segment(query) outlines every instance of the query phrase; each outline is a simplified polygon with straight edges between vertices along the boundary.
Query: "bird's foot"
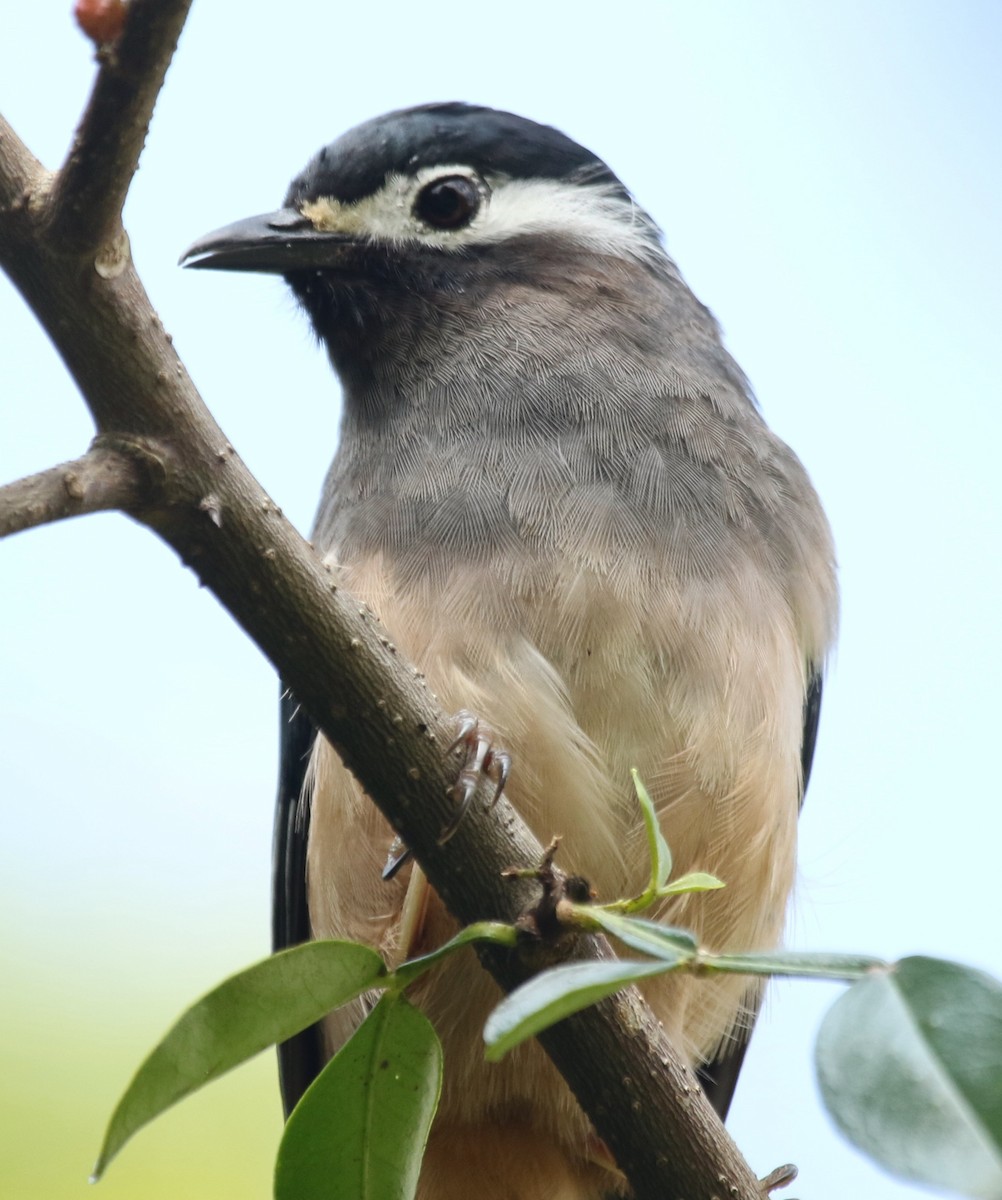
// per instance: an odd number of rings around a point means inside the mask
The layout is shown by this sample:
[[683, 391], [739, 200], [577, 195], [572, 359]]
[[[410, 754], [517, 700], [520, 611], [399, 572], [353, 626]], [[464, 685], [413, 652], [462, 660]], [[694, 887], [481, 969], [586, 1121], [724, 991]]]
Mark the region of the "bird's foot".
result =
[[458, 803], [456, 815], [440, 833], [439, 844], [445, 844], [459, 828], [482, 778], [486, 776], [495, 782], [495, 790], [491, 806], [499, 802], [511, 770], [511, 757], [507, 752], [493, 744], [490, 730], [469, 711], [461, 710], [456, 716], [457, 734], [446, 753], [451, 754], [458, 750], [464, 751], [464, 760], [456, 782], [448, 792]]
[[[457, 831], [467, 811], [481, 779], [486, 776], [495, 782], [492, 806], [500, 799], [510, 773], [511, 757], [507, 752], [493, 745], [490, 730], [468, 710], [461, 710], [455, 717], [458, 732], [446, 752], [448, 756], [461, 749], [464, 754], [463, 763], [455, 784], [449, 790], [449, 794], [458, 801], [457, 813], [439, 834], [439, 844], [445, 844]], [[411, 852], [398, 837], [393, 840], [382, 873], [383, 881], [391, 880], [411, 857]]]

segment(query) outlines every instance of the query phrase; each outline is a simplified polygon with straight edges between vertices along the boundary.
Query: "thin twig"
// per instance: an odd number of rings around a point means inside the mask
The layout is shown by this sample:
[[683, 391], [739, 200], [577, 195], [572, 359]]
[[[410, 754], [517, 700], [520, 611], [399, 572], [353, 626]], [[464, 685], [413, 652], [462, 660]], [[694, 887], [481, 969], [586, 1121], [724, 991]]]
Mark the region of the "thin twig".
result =
[[92, 512], [135, 508], [139, 504], [143, 483], [136, 459], [105, 446], [97, 445], [79, 458], [0, 487], [0, 538], [38, 526]]
[[56, 177], [51, 197], [50, 221], [54, 240], [70, 253], [95, 249], [117, 232], [125, 199], [142, 151], [153, 110], [192, 0], [132, 0], [128, 7], [124, 30], [119, 40], [101, 52], [102, 63], [87, 107], [78, 127], [66, 161]]

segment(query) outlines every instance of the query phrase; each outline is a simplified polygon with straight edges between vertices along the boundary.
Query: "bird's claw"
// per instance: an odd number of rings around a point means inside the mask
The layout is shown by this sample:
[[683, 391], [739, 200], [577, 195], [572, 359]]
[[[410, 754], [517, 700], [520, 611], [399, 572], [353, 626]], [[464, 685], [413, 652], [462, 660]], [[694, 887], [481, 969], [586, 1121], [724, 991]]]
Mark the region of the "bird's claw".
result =
[[493, 746], [489, 734], [473, 714], [464, 710], [457, 714], [457, 735], [446, 752], [450, 754], [465, 747], [465, 761], [449, 794], [457, 801], [457, 813], [439, 835], [439, 844], [445, 844], [457, 831], [468, 809], [481, 778], [486, 774], [494, 779], [496, 787], [491, 804], [495, 805], [502, 795], [511, 771], [511, 756], [505, 751]]
[[[472, 713], [464, 710], [456, 715], [457, 734], [445, 753], [449, 755], [465, 748], [465, 760], [455, 783], [449, 790], [449, 794], [458, 801], [456, 814], [440, 833], [438, 841], [441, 846], [449, 841], [458, 829], [469, 807], [482, 776], [487, 775], [494, 779], [496, 785], [491, 805], [495, 805], [501, 797], [510, 775], [512, 760], [507, 752], [493, 746], [489, 737], [479, 721]], [[390, 881], [411, 858], [412, 851], [397, 837], [392, 842], [381, 875], [383, 881]]]
[[412, 852], [402, 841], [399, 837], [395, 837], [389, 848], [387, 859], [380, 876], [384, 882], [392, 880], [399, 870], [410, 859]]

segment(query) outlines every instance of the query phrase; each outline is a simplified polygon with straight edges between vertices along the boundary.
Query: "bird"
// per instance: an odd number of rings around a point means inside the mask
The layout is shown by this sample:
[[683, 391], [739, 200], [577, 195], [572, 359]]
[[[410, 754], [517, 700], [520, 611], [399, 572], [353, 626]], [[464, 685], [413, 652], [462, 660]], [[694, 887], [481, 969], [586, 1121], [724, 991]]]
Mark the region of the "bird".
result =
[[[837, 632], [838, 594], [833, 534], [801, 461], [767, 426], [747, 380], [724, 346], [717, 321], [687, 286], [655, 222], [603, 160], [552, 126], [480, 105], [444, 101], [396, 110], [356, 126], [316, 154], [290, 185], [281, 210], [234, 223], [194, 243], [185, 265], [283, 275], [328, 355], [344, 395], [339, 442], [323, 487], [311, 541], [345, 588], [373, 609], [449, 711], [472, 710], [512, 762], [505, 793], [540, 838], [562, 835], [561, 858], [604, 899], [635, 893], [644, 882], [646, 846], [629, 772], [635, 767], [650, 793], [677, 872], [708, 871], [725, 882], [722, 890], [675, 897], [656, 916], [692, 930], [709, 949], [739, 952], [777, 947], [795, 877], [797, 822], [815, 751], [824, 670]], [[419, 1200], [459, 1200], [475, 1181], [482, 1200], [591, 1200], [625, 1194], [627, 1185], [556, 1071], [533, 1042], [494, 1065], [484, 1062], [481, 1033], [498, 988], [467, 954], [430, 976], [416, 997], [442, 1038], [446, 1072], [418, 1188]], [[323, 936], [373, 944], [392, 964], [444, 941], [456, 928], [419, 869], [394, 847], [393, 831], [289, 695], [283, 697], [283, 769], [276, 820], [275, 947]], [[667, 976], [644, 988], [646, 999], [725, 1116], [761, 997], [760, 985], [731, 974], [712, 980]], [[281, 1070], [287, 1109], [365, 1014], [362, 1001], [282, 1047]]]

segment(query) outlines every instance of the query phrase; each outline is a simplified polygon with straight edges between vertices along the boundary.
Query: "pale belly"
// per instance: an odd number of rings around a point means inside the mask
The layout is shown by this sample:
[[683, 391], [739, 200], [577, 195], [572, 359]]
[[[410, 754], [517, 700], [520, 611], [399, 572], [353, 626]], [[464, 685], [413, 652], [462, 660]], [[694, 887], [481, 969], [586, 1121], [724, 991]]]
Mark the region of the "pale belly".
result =
[[[743, 621], [729, 597], [705, 609], [701, 625], [686, 625], [659, 592], [625, 600], [598, 587], [525, 607], [501, 624], [478, 620], [475, 606], [397, 595], [373, 563], [343, 573], [348, 587], [371, 604], [401, 648], [424, 672], [446, 711], [472, 710], [488, 724], [514, 761], [506, 794], [542, 841], [561, 835], [560, 865], [587, 878], [603, 901], [638, 892], [646, 882], [646, 848], [629, 773], [636, 766], [655, 801], [677, 874], [703, 869], [724, 880], [724, 890], [679, 899], [658, 916], [693, 929], [712, 948], [739, 950], [771, 948], [779, 942], [794, 874], [805, 659], [792, 627], [752, 612]], [[430, 1161], [450, 1162], [447, 1150], [474, 1129], [493, 1140], [530, 1129], [544, 1160], [556, 1145], [572, 1178], [567, 1197], [595, 1196], [610, 1182], [587, 1121], [555, 1069], [535, 1043], [520, 1048], [499, 1064], [485, 1064], [481, 1029], [500, 992], [470, 951], [464, 951], [424, 980], [414, 995], [444, 1041], [445, 1079]], [[444, 941], [456, 927], [433, 893], [425, 897], [407, 869], [389, 884], [380, 878], [393, 833], [326, 743], [315, 752], [308, 877], [311, 918], [315, 936], [358, 939], [378, 947], [391, 962]], [[650, 1003], [690, 1063], [709, 1058], [741, 1019], [748, 982], [734, 976], [712, 981], [668, 977], [644, 989]], [[362, 1017], [361, 1005], [328, 1019], [329, 1048], [336, 1049]], [[426, 1193], [435, 1200], [453, 1194], [444, 1178]], [[558, 1175], [547, 1169], [549, 1196], [561, 1196]], [[499, 1194], [531, 1195], [522, 1186]]]

